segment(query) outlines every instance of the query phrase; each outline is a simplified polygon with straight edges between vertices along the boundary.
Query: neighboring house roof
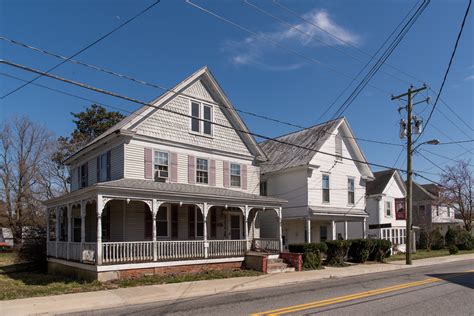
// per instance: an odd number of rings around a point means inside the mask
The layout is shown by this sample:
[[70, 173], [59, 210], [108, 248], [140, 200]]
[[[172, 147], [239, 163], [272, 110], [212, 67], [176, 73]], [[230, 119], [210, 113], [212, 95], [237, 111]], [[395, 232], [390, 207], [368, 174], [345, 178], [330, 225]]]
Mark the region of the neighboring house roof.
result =
[[106, 138], [114, 134], [118, 134], [122, 133], [127, 134], [133, 133], [133, 128], [137, 125], [169, 102], [173, 98], [179, 95], [184, 95], [184, 90], [199, 80], [203, 80], [211, 95], [221, 102], [223, 106], [223, 111], [236, 131], [247, 146], [252, 154], [258, 159], [263, 161], [266, 160], [265, 154], [261, 149], [253, 136], [249, 134], [249, 130], [238, 114], [234, 107], [220, 86], [217, 82], [207, 66], [198, 70], [178, 84], [161, 95], [149, 103], [151, 106], [145, 105], [132, 113], [90, 142], [78, 151], [66, 159], [64, 163], [69, 164], [80, 155], [84, 154]]
[[406, 190], [405, 185], [402, 179], [400, 174], [397, 170], [391, 169], [380, 171], [374, 173], [375, 180], [371, 181], [368, 181], [366, 185], [366, 192], [367, 196], [374, 195], [384, 194], [383, 193], [391, 179], [395, 176], [395, 180], [398, 184], [404, 194], [406, 194]]
[[430, 193], [435, 196], [439, 196], [440, 190], [441, 190], [440, 187], [435, 184], [425, 184], [421, 185], [424, 189]]
[[[259, 143], [267, 157], [268, 161], [260, 165], [262, 174], [274, 172], [285, 169], [308, 165], [314, 156], [334, 132], [337, 129], [342, 125], [347, 136], [347, 140], [354, 150], [357, 159], [361, 161], [368, 162], [354, 138], [353, 133], [345, 118], [341, 118], [333, 120], [288, 134], [275, 138], [279, 141], [269, 140]], [[356, 162], [357, 165], [363, 169], [366, 177], [372, 178], [373, 174], [369, 166], [365, 163]], [[289, 145], [284, 143], [292, 143], [301, 147]]]
[[412, 191], [412, 197], [413, 201], [435, 200], [438, 200], [437, 196], [434, 195], [428, 191], [421, 185], [415, 182], [413, 182]]

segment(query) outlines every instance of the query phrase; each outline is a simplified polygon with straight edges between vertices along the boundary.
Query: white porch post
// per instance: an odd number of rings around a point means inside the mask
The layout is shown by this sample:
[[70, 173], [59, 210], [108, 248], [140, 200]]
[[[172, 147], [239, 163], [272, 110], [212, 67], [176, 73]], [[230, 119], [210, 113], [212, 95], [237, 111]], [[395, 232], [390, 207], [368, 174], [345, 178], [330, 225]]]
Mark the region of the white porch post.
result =
[[157, 250], [157, 242], [156, 244], [157, 238], [157, 233], [156, 218], [159, 206], [158, 201], [155, 199], [153, 199], [152, 202], [152, 230], [153, 250], [153, 261], [157, 261], [158, 257]]
[[348, 224], [347, 220], [345, 221], [344, 222], [344, 239], [347, 240], [348, 240]]
[[366, 239], [367, 237], [366, 221], [366, 220], [365, 216], [362, 223], [363, 226], [362, 227], [363, 238]]
[[307, 217], [306, 220], [306, 241], [309, 243], [311, 243], [311, 217]]
[[280, 252], [284, 251], [283, 250], [283, 246], [282, 231], [282, 207], [279, 207], [278, 212], [277, 210], [278, 215], [278, 219], [279, 235], [279, 244]]
[[80, 208], [81, 226], [81, 255], [80, 259], [81, 263], [83, 260], [82, 255], [83, 249], [84, 251], [85, 235], [85, 226], [86, 208], [86, 204], [85, 202], [81, 200], [80, 203]]
[[57, 259], [58, 255], [58, 249], [59, 231], [59, 221], [60, 217], [59, 210], [60, 212], [60, 207], [56, 207], [56, 211], [55, 214], [56, 218], [55, 233], [55, 256]]
[[50, 210], [49, 207], [46, 211], [47, 219], [47, 245], [49, 244], [50, 238]]
[[204, 257], [207, 258], [208, 258], [208, 250], [209, 246], [207, 238], [207, 227], [208, 221], [207, 223], [208, 214], [208, 210], [209, 206], [208, 206], [207, 202], [204, 202], [202, 206], [203, 206], [202, 210], [203, 216], [203, 222], [204, 220], [203, 227], [203, 231], [204, 249]]
[[69, 260], [70, 256], [70, 244], [72, 240], [71, 237], [71, 230], [72, 232], [71, 225], [71, 221], [72, 205], [68, 203], [67, 208], [67, 248], [67, 260]]
[[249, 243], [249, 239], [248, 232], [249, 234], [248, 227], [248, 219], [249, 211], [250, 209], [248, 205], [245, 205], [244, 212], [244, 235], [246, 243], [246, 251], [248, 251], [250, 250]]
[[102, 241], [102, 220], [101, 220], [103, 209], [103, 199], [102, 195], [98, 195], [97, 198], [97, 204], [96, 202], [97, 208], [97, 246], [96, 259], [97, 265], [101, 265], [102, 263], [103, 256]]
[[336, 232], [336, 223], [333, 219], [331, 222], [332, 238], [332, 240], [336, 240], [337, 239]]

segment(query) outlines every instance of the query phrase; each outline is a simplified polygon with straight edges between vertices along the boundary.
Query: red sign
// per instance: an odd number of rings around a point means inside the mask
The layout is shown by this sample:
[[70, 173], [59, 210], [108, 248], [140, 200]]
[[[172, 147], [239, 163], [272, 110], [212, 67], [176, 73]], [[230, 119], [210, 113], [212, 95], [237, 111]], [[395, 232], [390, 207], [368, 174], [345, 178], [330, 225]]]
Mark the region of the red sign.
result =
[[395, 199], [395, 204], [396, 220], [405, 220], [406, 218], [406, 202], [405, 198], [401, 198], [399, 199]]

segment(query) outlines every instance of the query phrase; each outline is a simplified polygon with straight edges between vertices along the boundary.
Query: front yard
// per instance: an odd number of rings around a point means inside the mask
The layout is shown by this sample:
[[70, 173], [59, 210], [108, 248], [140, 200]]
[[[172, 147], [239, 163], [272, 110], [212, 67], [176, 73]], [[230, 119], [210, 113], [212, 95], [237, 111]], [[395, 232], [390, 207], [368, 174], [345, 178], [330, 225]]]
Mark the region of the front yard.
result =
[[[433, 250], [429, 251], [425, 250], [417, 250], [417, 252], [411, 255], [413, 260], [428, 258], [437, 257], [448, 256], [450, 255], [448, 249], [442, 249], [440, 250]], [[387, 263], [388, 262], [399, 260], [405, 260], [405, 253], [398, 253], [400, 254], [393, 255], [386, 259]], [[469, 254], [474, 253], [474, 249], [472, 250], [461, 250], [455, 255]]]
[[33, 269], [31, 265], [27, 263], [15, 263], [16, 255], [13, 253], [0, 253], [0, 300], [6, 300], [38, 296], [43, 296], [82, 292], [112, 289], [122, 287], [126, 287], [157, 284], [174, 283], [203, 280], [250, 276], [256, 276], [262, 273], [250, 270], [224, 271], [206, 271], [196, 274], [164, 276], [147, 276], [135, 279], [104, 283], [80, 281], [59, 276], [49, 275], [47, 273]]

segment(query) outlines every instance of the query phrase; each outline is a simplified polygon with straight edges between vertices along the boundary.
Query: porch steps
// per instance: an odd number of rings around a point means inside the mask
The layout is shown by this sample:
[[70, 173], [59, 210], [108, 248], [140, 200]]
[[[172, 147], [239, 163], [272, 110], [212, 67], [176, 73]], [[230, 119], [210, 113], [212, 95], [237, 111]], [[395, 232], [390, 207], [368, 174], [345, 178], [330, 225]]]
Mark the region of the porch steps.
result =
[[267, 273], [275, 273], [290, 272], [294, 272], [295, 268], [294, 267], [290, 267], [285, 263], [284, 263], [283, 259], [277, 258], [270, 258], [269, 256], [267, 263]]

